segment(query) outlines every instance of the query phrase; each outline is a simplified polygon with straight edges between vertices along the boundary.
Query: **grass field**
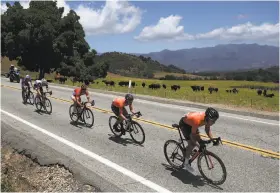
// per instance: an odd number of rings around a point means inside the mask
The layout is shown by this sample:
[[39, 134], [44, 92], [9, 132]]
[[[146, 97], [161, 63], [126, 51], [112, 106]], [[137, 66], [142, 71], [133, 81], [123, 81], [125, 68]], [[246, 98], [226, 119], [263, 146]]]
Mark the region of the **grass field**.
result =
[[[279, 87], [279, 84], [271, 83], [256, 82], [244, 81], [224, 81], [220, 80], [194, 81], [163, 80], [147, 79], [134, 78], [124, 77], [119, 75], [108, 73], [106, 80], [111, 80], [115, 81], [116, 85], [115, 87], [106, 86], [102, 81], [103, 79], [98, 79], [94, 81], [100, 83], [98, 84], [95, 83], [90, 85], [91, 88], [113, 91], [128, 92], [128, 87], [120, 87], [118, 84], [119, 81], [127, 81], [131, 80], [136, 82], [137, 86], [131, 89], [132, 93], [148, 95], [161, 97], [165, 98], [185, 100], [196, 102], [222, 104], [229, 107], [238, 107], [261, 110], [264, 111], [279, 112], [279, 91], [268, 91], [268, 93], [274, 93], [275, 96], [272, 98], [267, 98], [262, 95], [258, 96], [255, 89], [242, 88], [238, 88], [239, 92], [238, 94], [228, 93], [224, 90], [228, 89], [232, 89], [231, 86], [238, 86], [247, 85], [258, 86], [275, 87]], [[164, 84], [168, 87], [166, 90], [162, 88], [157, 90], [150, 90], [147, 86], [152, 83], [157, 83]], [[11, 62], [7, 59], [4, 58], [1, 63], [1, 72], [7, 72]], [[204, 91], [197, 92], [193, 92], [190, 86], [193, 85], [197, 85], [206, 87]], [[216, 93], [209, 94], [208, 90], [207, 90], [209, 86], [218, 87], [219, 91]], [[170, 86], [175, 84], [181, 86], [181, 89], [175, 92], [170, 90]], [[54, 79], [54, 74], [46, 74], [46, 79]], [[35, 72], [29, 72], [33, 79], [39, 73]], [[65, 84], [73, 85], [72, 81], [68, 79]], [[145, 89], [141, 86], [142, 82], [146, 83]], [[22, 75], [27, 73], [26, 71], [21, 71]], [[78, 82], [74, 85], [80, 85]]]

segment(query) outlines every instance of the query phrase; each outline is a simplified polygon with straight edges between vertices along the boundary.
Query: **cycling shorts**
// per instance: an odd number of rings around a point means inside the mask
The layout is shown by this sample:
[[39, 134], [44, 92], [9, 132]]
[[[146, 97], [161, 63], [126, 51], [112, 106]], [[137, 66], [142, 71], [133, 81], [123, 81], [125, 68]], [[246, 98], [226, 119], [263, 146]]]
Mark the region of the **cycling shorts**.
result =
[[[111, 109], [117, 117], [118, 116], [120, 115], [120, 109], [112, 104], [111, 107]], [[128, 113], [125, 107], [123, 107], [123, 114], [124, 116], [128, 115]]]
[[[190, 135], [192, 131], [192, 126], [187, 124], [183, 121], [185, 117], [182, 117], [179, 122], [179, 126], [186, 140], [190, 140]], [[199, 132], [197, 129], [196, 133], [199, 134]]]

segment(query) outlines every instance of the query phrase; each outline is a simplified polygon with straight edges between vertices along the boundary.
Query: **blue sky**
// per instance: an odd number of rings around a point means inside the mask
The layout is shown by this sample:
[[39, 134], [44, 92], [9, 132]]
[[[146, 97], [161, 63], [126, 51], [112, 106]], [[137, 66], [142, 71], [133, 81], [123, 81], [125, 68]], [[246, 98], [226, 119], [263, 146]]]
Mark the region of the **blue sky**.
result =
[[[81, 22], [87, 35], [86, 38], [91, 47], [100, 52], [115, 51], [135, 53], [145, 53], [167, 49], [173, 50], [186, 48], [214, 46], [218, 44], [233, 43], [255, 43], [271, 45], [278, 45], [279, 41], [279, 6], [277, 1], [271, 2], [254, 2], [250, 1], [246, 2], [229, 2], [225, 1], [213, 2], [195, 2], [183, 1], [177, 2], [157, 1], [153, 2], [149, 1], [139, 2], [140, 1], [118, 2], [102, 2], [62, 1], [57, 6], [65, 6], [66, 13], [70, 9], [74, 9], [81, 17]], [[157, 25], [161, 17], [162, 19], [161, 24]], [[143, 29], [148, 26], [150, 27]]]

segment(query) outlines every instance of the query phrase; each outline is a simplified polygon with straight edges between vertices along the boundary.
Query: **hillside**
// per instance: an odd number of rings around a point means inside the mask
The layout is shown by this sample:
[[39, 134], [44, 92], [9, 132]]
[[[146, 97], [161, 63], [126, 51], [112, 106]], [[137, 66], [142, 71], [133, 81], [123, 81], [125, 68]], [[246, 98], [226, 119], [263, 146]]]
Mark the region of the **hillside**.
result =
[[207, 71], [224, 71], [244, 69], [261, 68], [265, 68], [273, 66], [279, 66], [279, 47], [262, 45], [254, 44], [227, 44], [223, 45], [219, 45], [212, 47], [198, 48], [184, 49], [173, 51], [168, 50], [164, 50], [160, 52], [153, 52], [146, 54], [141, 54], [146, 57], [150, 57], [155, 60], [167, 65], [172, 64], [184, 69], [189, 72], [198, 71], [198, 72]]
[[129, 54], [122, 53], [116, 52], [109, 52], [99, 55], [97, 55], [95, 59], [96, 62], [109, 62], [110, 65], [109, 72], [120, 75], [125, 76], [137, 77], [150, 78], [154, 77], [154, 73], [157, 72], [164, 72], [181, 73], [185, 73], [185, 71], [175, 66], [171, 65], [168, 66], [161, 64], [157, 61], [153, 60], [149, 57], [137, 56]]
[[243, 80], [252, 81], [271, 82], [279, 82], [279, 66], [275, 66], [267, 68], [261, 69], [263, 68], [257, 69], [232, 71], [228, 72], [206, 72], [194, 73], [194, 75], [205, 76], [213, 77], [217, 77], [218, 79], [235, 80]]

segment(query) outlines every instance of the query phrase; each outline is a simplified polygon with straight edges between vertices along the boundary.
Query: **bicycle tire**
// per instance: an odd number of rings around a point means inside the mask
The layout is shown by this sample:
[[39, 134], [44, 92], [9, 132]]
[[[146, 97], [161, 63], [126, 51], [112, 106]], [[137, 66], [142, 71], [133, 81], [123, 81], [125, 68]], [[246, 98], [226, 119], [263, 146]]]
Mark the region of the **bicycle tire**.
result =
[[[178, 169], [182, 169], [184, 167], [185, 157], [185, 152], [180, 143], [174, 140], [169, 140], [165, 142], [164, 147], [164, 154], [167, 161], [172, 167]], [[183, 157], [182, 160], [179, 161], [182, 161], [182, 164], [178, 165], [176, 165], [172, 162], [171, 161], [168, 156], [167, 153], [167, 146], [172, 143], [175, 143], [176, 144], [176, 148], [179, 148], [182, 153], [183, 156], [181, 157]]]
[[27, 100], [26, 91], [23, 91], [22, 94], [23, 103], [26, 104], [27, 102]]
[[132, 126], [133, 128], [133, 125], [137, 125], [140, 129], [143, 135], [143, 137], [141, 141], [138, 141], [133, 137], [132, 132], [134, 131], [134, 127], [133, 130], [129, 132], [131, 137], [135, 143], [136, 142], [138, 144], [143, 144], [145, 141], [145, 133], [142, 127], [138, 122], [134, 121], [132, 121], [131, 123], [130, 130]]
[[[200, 173], [204, 179], [212, 184], [216, 185], [220, 185], [224, 183], [226, 179], [227, 175], [227, 172], [225, 166], [223, 162], [217, 155], [213, 153], [208, 151], [204, 151], [204, 153], [201, 153], [198, 158], [197, 163], [198, 169]], [[205, 156], [207, 155], [210, 155], [211, 156], [217, 160], [218, 160], [218, 161], [221, 166], [223, 171], [223, 175], [221, 180], [217, 181], [213, 181], [213, 180], [207, 177], [206, 176], [203, 171], [201, 167], [201, 159]]]
[[[42, 108], [41, 100], [40, 97], [37, 96], [35, 97], [35, 101], [34, 101], [37, 110], [41, 111]], [[40, 106], [38, 107], [38, 106]], [[41, 107], [39, 108], [39, 107]], [[40, 104], [40, 105], [39, 105]]]
[[[120, 130], [119, 132], [115, 131], [115, 130], [112, 125], [111, 121], [113, 120], [111, 119], [116, 119], [117, 120], [119, 119], [115, 116], [110, 116], [109, 119], [109, 126], [111, 131], [116, 137], [120, 137], [122, 134], [122, 133]], [[117, 125], [120, 126], [120, 125], [121, 124]]]
[[[74, 113], [76, 114], [76, 119], [73, 118], [73, 113], [75, 112], [71, 112], [72, 107], [74, 111], [75, 107], [75, 106], [73, 103], [69, 108], [69, 115], [71, 120], [75, 122], [79, 121], [78, 120], [78, 113]], [[76, 109], [76, 111], [77, 111], [77, 110]]]
[[29, 94], [29, 100], [30, 104], [32, 104], [33, 106], [34, 102], [34, 96], [33, 92], [30, 91]]
[[[85, 108], [83, 112], [83, 113], [82, 117], [83, 115], [83, 121], [88, 128], [89, 126], [89, 128], [93, 126], [94, 124], [94, 115], [92, 111], [88, 108]], [[92, 115], [92, 123], [91, 124], [87, 124], [85, 121], [85, 117], [84, 116], [85, 116], [87, 111]]]
[[[51, 101], [47, 98], [45, 98], [45, 102], [44, 106], [47, 113], [50, 114], [52, 113], [52, 106]], [[46, 103], [48, 100], [50, 107], [50, 111], [47, 110]]]

